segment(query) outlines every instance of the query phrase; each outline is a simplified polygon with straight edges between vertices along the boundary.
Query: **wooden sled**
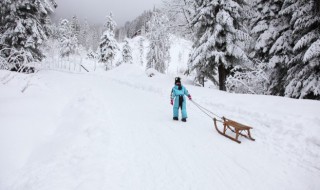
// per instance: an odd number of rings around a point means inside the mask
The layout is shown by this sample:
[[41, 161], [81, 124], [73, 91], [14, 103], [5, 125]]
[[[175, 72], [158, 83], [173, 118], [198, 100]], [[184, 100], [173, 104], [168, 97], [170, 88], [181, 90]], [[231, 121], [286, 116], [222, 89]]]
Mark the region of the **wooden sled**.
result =
[[[228, 119], [224, 117], [222, 117], [223, 121], [220, 121], [223, 123], [224, 129], [223, 127], [223, 132], [219, 130], [218, 126], [217, 125], [217, 120], [218, 119], [214, 118], [214, 123], [215, 127], [219, 134], [220, 134], [236, 142], [240, 143], [242, 142], [238, 140], [239, 135], [240, 135], [250, 140], [255, 141], [255, 139], [251, 137], [250, 130], [250, 129], [254, 129], [253, 128], [239, 123], [232, 120]], [[226, 134], [227, 129], [228, 129], [235, 133], [237, 135], [234, 137], [230, 136]], [[247, 134], [240, 133], [243, 131], [247, 132]]]

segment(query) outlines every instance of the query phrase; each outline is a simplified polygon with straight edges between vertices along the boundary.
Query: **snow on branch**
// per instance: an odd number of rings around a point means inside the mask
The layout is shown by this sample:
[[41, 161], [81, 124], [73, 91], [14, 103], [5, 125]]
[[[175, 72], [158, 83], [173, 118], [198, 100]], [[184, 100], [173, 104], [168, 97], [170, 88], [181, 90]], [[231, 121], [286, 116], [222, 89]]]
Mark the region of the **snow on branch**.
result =
[[306, 62], [311, 60], [312, 59], [320, 56], [320, 39], [319, 39], [315, 42], [314, 42], [306, 52], [303, 58], [303, 61]]
[[313, 41], [319, 37], [319, 31], [315, 30], [312, 30], [312, 31], [303, 36], [295, 45], [293, 49], [293, 51], [297, 51], [307, 46]]
[[232, 75], [228, 77], [226, 82], [226, 86], [229, 92], [232, 92], [248, 94], [266, 94], [269, 82], [269, 76], [267, 73], [267, 64], [263, 63], [259, 63], [255, 65], [254, 65], [252, 69], [246, 68], [240, 66], [236, 66], [235, 68], [231, 70]]

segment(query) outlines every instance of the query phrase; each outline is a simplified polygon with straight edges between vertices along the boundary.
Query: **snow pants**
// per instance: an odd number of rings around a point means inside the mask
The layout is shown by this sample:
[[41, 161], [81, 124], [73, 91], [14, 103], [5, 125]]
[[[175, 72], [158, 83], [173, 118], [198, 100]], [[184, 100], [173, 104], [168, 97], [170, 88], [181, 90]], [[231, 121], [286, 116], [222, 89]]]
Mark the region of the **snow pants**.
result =
[[180, 96], [176, 96], [174, 101], [173, 110], [173, 117], [179, 117], [179, 107], [181, 110], [182, 118], [187, 118], [186, 103], [185, 96], [183, 95], [178, 95]]

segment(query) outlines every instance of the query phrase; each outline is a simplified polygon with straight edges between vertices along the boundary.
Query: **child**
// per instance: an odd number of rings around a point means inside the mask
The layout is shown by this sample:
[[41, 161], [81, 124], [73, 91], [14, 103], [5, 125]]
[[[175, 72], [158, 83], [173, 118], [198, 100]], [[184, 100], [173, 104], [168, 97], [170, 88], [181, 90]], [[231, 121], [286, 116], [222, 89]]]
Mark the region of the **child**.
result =
[[181, 85], [181, 79], [178, 77], [176, 77], [175, 80], [175, 85], [172, 89], [171, 94], [171, 105], [173, 105], [173, 120], [178, 120], [179, 114], [179, 108], [181, 108], [182, 116], [182, 120], [180, 121], [186, 122], [187, 117], [186, 104], [186, 100], [185, 95], [190, 99], [188, 100], [192, 100], [191, 95], [190, 95], [185, 87]]

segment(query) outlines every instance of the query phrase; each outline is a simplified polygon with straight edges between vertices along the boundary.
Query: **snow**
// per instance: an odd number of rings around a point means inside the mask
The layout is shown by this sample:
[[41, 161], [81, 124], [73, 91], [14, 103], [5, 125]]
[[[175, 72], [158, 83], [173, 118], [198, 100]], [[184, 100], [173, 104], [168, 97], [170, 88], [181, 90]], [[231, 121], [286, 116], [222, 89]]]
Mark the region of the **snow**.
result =
[[299, 190], [303, 189], [314, 190], [320, 189], [320, 139], [318, 135], [320, 131], [319, 101], [301, 100], [270, 96], [232, 94], [216, 90], [191, 86], [186, 78], [182, 80], [195, 101], [221, 116], [225, 116], [253, 127], [252, 136], [257, 140], [253, 142], [240, 137], [242, 143], [238, 144], [218, 134], [213, 127], [213, 121], [197, 109], [191, 102], [186, 102], [189, 117], [187, 123], [172, 121], [172, 108], [169, 101], [169, 96], [174, 80], [173, 76], [158, 73], [153, 77], [149, 78], [138, 62], [134, 64], [125, 64], [106, 72], [101, 64], [94, 73], [93, 65], [84, 63], [91, 72], [72, 73], [44, 70], [29, 75], [0, 71], [0, 189], [31, 189], [35, 190], [78, 189], [82, 190], [129, 189], [170, 189], [174, 190], [193, 189], [205, 190], [210, 189], [229, 190], [236, 189], [259, 190], [282, 189]]

